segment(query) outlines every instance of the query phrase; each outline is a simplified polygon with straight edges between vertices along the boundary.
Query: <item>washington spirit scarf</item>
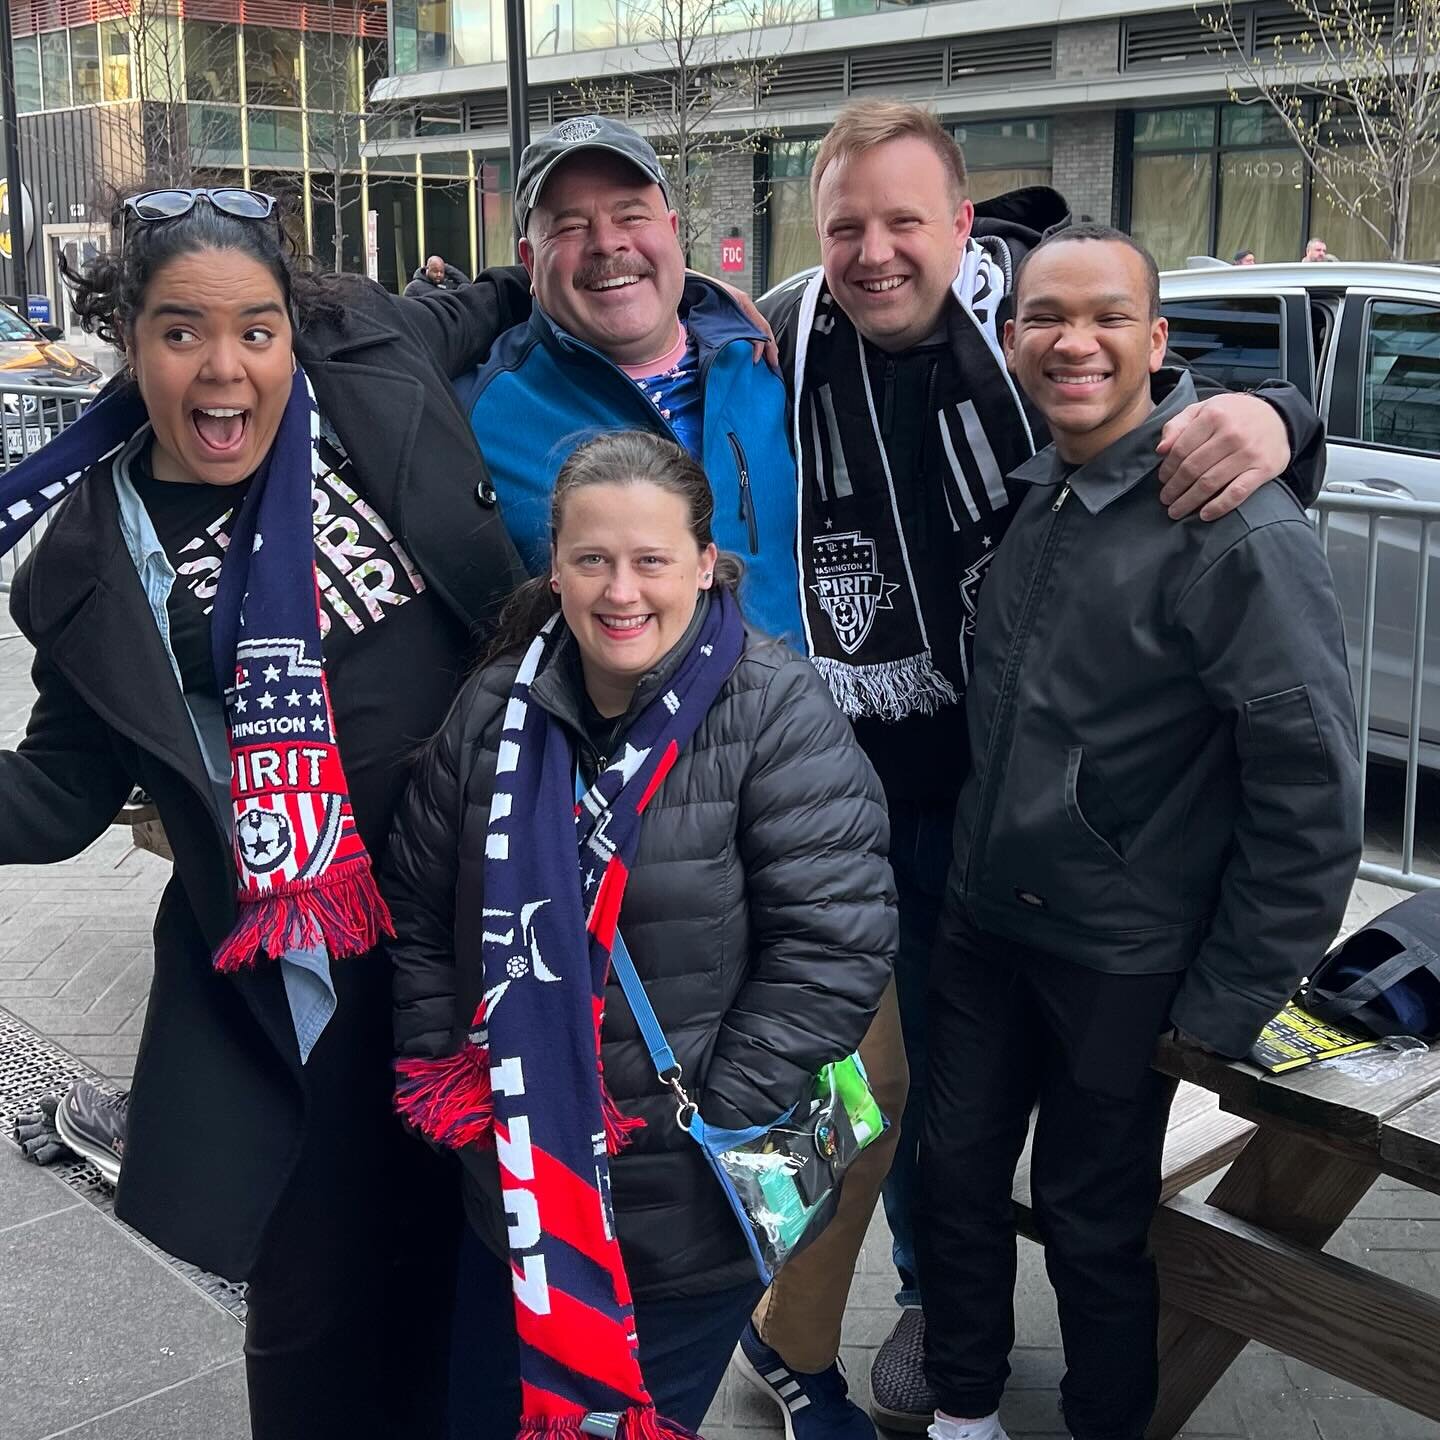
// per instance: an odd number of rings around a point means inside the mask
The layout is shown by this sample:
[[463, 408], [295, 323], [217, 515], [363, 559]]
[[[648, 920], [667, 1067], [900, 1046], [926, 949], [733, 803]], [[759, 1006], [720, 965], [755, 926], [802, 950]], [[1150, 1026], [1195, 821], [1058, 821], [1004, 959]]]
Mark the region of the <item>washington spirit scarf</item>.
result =
[[[956, 703], [967, 665], [966, 636], [933, 637], [920, 601], [860, 334], [831, 295], [818, 269], [805, 285], [797, 320], [793, 423], [798, 474], [801, 605], [808, 651], [846, 715], [896, 720]], [[938, 474], [917, 477], [918, 483], [942, 485], [952, 528], [957, 533], [975, 527], [977, 541], [989, 518], [1008, 507], [1005, 476], [1035, 449], [1024, 410], [1005, 365], [996, 332], [997, 312], [1007, 286], [1000, 262], [972, 239], [951, 290], [957, 304], [946, 308], [948, 344], [941, 366], [933, 424], [923, 452], [945, 457]], [[956, 577], [970, 628], [976, 589], [990, 549], [987, 543], [965, 558]], [[948, 676], [936, 658], [937, 642], [941, 655], [956, 656]], [[991, 527], [998, 541], [1003, 519]]]
[[486, 841], [482, 950], [484, 992], [463, 1048], [452, 1058], [399, 1061], [398, 1109], [427, 1136], [454, 1147], [494, 1138], [507, 1217], [522, 1383], [522, 1440], [579, 1440], [583, 1421], [622, 1440], [659, 1440], [688, 1433], [657, 1415], [640, 1371], [630, 1290], [616, 1237], [607, 1157], [622, 1148], [638, 1120], [621, 1116], [606, 1092], [600, 1068], [600, 1040], [611, 948], [645, 808], [710, 708], [743, 650], [743, 627], [734, 601], [722, 591], [709, 604], [696, 638], [665, 689], [632, 723], [621, 754], [575, 804], [575, 758], [563, 727], [530, 699], [530, 685], [565, 631], [554, 619], [530, 647], [518, 672], [506, 708]]
[[[214, 955], [216, 968], [227, 972], [323, 943], [332, 958], [370, 950], [392, 927], [351, 812], [323, 670], [313, 546], [311, 479], [325, 468], [317, 449], [319, 418], [306, 375], [298, 368], [277, 435], [240, 511], [222, 569], [212, 620], [212, 648], [217, 679], [226, 702], [231, 761], [238, 918], [233, 930]], [[118, 453], [149, 421], [138, 390], [131, 384], [104, 398], [33, 456], [0, 477], [0, 554], [10, 549], [53, 503], [80, 481], [88, 470]]]

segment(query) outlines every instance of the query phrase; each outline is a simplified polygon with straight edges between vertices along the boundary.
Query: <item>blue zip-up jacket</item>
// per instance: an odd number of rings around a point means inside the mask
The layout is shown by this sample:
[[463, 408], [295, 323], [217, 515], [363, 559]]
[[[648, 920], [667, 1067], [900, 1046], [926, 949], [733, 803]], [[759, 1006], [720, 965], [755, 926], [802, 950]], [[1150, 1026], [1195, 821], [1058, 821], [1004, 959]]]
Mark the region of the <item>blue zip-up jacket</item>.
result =
[[[752, 343], [760, 338], [731, 299], [710, 282], [689, 276], [678, 312], [697, 346], [703, 403], [703, 463], [715, 494], [714, 534], [717, 545], [742, 557], [747, 571], [741, 594], [748, 620], [757, 628], [802, 646], [796, 555], [797, 493], [783, 382], [764, 364], [753, 361]], [[537, 305], [529, 322], [502, 334], [483, 367], [455, 382], [457, 398], [468, 417], [494, 483], [505, 523], [529, 573], [540, 574], [548, 563], [550, 495], [559, 466], [576, 445], [598, 433], [620, 429], [647, 429], [679, 441], [672, 427], [623, 371], [603, 354], [560, 329]]]

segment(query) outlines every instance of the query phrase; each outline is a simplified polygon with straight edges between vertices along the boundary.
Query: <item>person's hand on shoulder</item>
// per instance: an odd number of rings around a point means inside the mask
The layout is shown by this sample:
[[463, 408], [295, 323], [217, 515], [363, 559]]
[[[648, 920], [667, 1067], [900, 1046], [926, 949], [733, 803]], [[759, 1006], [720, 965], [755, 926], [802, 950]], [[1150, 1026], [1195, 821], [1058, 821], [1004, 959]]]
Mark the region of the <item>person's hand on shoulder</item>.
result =
[[1181, 519], [1198, 511], [1202, 520], [1213, 521], [1232, 511], [1264, 484], [1286, 472], [1292, 457], [1290, 437], [1284, 420], [1271, 404], [1253, 395], [1228, 393], [1205, 398], [1187, 407], [1165, 425], [1157, 451], [1162, 457], [1160, 498], [1172, 519]]

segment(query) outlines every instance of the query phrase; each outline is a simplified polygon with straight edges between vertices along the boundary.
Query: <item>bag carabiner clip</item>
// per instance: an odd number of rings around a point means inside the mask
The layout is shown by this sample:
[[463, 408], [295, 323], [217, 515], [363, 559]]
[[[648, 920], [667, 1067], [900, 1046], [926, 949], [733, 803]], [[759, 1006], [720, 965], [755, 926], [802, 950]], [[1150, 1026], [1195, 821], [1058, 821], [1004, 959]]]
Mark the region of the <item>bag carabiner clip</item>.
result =
[[677, 1102], [676, 1120], [681, 1129], [688, 1131], [690, 1127], [690, 1121], [698, 1112], [698, 1108], [690, 1098], [682, 1082], [682, 1068], [677, 1064], [673, 1070], [665, 1072], [660, 1078], [671, 1091]]

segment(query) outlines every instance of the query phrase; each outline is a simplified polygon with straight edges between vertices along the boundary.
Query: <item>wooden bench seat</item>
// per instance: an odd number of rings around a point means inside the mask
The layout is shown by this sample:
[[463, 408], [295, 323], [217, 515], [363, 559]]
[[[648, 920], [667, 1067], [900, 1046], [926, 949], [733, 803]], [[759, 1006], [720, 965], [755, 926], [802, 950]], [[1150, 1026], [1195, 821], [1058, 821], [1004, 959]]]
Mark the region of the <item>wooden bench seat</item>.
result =
[[[1252, 1122], [1219, 1110], [1219, 1099], [1213, 1092], [1181, 1081], [1171, 1110], [1162, 1165], [1161, 1204], [1200, 1180], [1227, 1166], [1239, 1153], [1255, 1128]], [[1037, 1239], [1031, 1207], [1030, 1172], [1034, 1120], [1017, 1170], [1012, 1194], [1019, 1233]]]

